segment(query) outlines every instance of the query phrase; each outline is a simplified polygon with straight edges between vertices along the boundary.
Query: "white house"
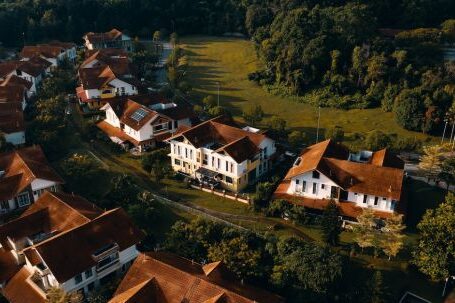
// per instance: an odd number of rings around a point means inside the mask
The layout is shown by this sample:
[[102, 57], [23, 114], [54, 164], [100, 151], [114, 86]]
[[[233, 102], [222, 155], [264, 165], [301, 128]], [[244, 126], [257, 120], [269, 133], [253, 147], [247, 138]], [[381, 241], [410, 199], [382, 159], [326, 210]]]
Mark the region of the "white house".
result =
[[83, 40], [85, 41], [85, 45], [88, 50], [108, 48], [119, 48], [123, 49], [128, 52], [133, 51], [133, 42], [131, 38], [127, 35], [116, 29], [109, 30], [110, 31], [102, 33], [97, 33], [89, 32], [83, 36]]
[[23, 61], [27, 61], [34, 57], [39, 57], [44, 59], [51, 63], [54, 68], [58, 66], [61, 62], [67, 59], [71, 62], [75, 62], [77, 55], [76, 46], [74, 43], [70, 43], [55, 41], [45, 44], [32, 45], [24, 46], [22, 50], [19, 55]]
[[134, 226], [123, 210], [119, 208], [108, 211], [104, 211], [81, 197], [62, 193], [48, 193], [44, 195], [17, 219], [0, 226], [0, 248], [10, 261], [4, 265], [10, 274], [0, 282], [2, 294], [12, 303], [45, 302], [45, 294], [51, 287], [60, 287], [66, 292], [73, 292], [77, 291], [88, 294], [101, 285], [105, 284], [127, 270], [139, 253], [136, 246], [143, 238], [143, 233]]
[[118, 96], [138, 95], [138, 91], [139, 81], [127, 70], [117, 65], [106, 65], [89, 68], [83, 68], [79, 69], [79, 78], [81, 85], [76, 90], [77, 95], [81, 104], [87, 104], [90, 109], [98, 109], [106, 103], [105, 99], [109, 99]]
[[237, 192], [254, 182], [271, 168], [272, 160], [276, 153], [275, 141], [256, 129], [247, 127], [243, 129], [223, 123], [222, 118], [215, 118], [188, 129], [183, 129], [166, 141], [170, 143], [171, 149], [170, 156], [173, 169], [198, 180], [203, 184], [211, 186], [218, 184], [229, 190]]
[[376, 152], [364, 151], [356, 153], [351, 153], [344, 147], [330, 140], [327, 140], [304, 149], [276, 191], [275, 198], [282, 198], [292, 202], [297, 202], [309, 208], [322, 210], [330, 199], [337, 201], [342, 215], [349, 218], [353, 219], [360, 213], [362, 208], [373, 208], [378, 217], [386, 218], [395, 212], [402, 212], [404, 206], [400, 203], [402, 196], [402, 189], [404, 174], [404, 162], [385, 149]]
[[124, 97], [110, 99], [108, 103], [101, 108], [106, 114], [106, 119], [96, 125], [102, 130], [115, 142], [120, 144], [127, 148], [134, 146], [141, 152], [149, 148], [155, 147], [157, 143], [168, 137], [177, 130], [178, 126], [191, 126], [191, 120], [193, 113], [189, 107], [178, 106], [174, 103], [162, 98], [157, 95], [142, 95], [138, 96]]
[[21, 208], [27, 207], [39, 198], [45, 191], [58, 191], [60, 187], [64, 182], [62, 178], [56, 173], [48, 163], [42, 149], [38, 146], [32, 146], [0, 154], [0, 213], [6, 213]]
[[8, 77], [12, 76], [16, 76], [28, 81], [32, 83], [32, 87], [31, 90], [36, 92], [37, 89], [44, 78], [50, 71], [51, 63], [39, 57], [35, 57], [27, 61], [9, 61], [0, 63], [0, 80], [5, 81]]

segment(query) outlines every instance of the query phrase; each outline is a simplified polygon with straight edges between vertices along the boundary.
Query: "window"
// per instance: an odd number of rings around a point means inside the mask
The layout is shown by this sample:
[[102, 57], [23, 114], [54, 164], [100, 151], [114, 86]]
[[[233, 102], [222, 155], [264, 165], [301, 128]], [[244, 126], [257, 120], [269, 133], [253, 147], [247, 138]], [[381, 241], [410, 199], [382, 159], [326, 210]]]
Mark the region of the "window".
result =
[[315, 194], [316, 194], [317, 188], [317, 183], [313, 183], [312, 193]]
[[306, 188], [306, 181], [303, 181], [302, 184], [302, 191], [305, 192]]
[[299, 185], [300, 181], [301, 180], [297, 179], [295, 181], [296, 185]]
[[28, 193], [21, 193], [17, 198], [17, 200], [19, 207], [23, 207], [29, 205], [30, 203], [30, 198]]
[[227, 172], [229, 171], [229, 163], [227, 160], [225, 163], [225, 167]]
[[379, 197], [375, 197], [374, 201], [374, 205], [377, 206], [378, 204]]
[[220, 159], [217, 159], [217, 168], [220, 168]]
[[382, 200], [385, 201], [388, 199], [384, 197], [383, 196]]
[[313, 171], [312, 173], [312, 177], [315, 179], [319, 179], [320, 177], [320, 173], [317, 171]]
[[79, 274], [75, 276], [74, 281], [75, 279], [75, 284], [80, 284], [82, 282], [82, 278], [83, 279], [81, 274]]
[[186, 147], [185, 150], [185, 158], [188, 158], [188, 151]]
[[354, 196], [358, 196], [358, 193], [354, 193]]
[[9, 202], [7, 201], [1, 201], [0, 204], [0, 209], [5, 209], [5, 210], [9, 209]]
[[233, 183], [233, 179], [230, 177], [226, 176], [225, 179], [226, 183], [231, 184]]
[[321, 184], [321, 189], [325, 189], [325, 184]]
[[207, 165], [208, 163], [208, 158], [207, 154], [204, 154], [203, 163], [203, 165]]
[[90, 278], [93, 274], [91, 267], [90, 269], [86, 270], [85, 273], [85, 277], [86, 279]]
[[230, 172], [233, 173], [234, 167], [233, 163], [231, 163], [230, 166]]
[[367, 202], [367, 197], [369, 196], [365, 195], [363, 197], [363, 203], [366, 204]]
[[179, 165], [180, 166], [181, 165], [181, 161], [177, 159], [174, 160], [175, 165]]

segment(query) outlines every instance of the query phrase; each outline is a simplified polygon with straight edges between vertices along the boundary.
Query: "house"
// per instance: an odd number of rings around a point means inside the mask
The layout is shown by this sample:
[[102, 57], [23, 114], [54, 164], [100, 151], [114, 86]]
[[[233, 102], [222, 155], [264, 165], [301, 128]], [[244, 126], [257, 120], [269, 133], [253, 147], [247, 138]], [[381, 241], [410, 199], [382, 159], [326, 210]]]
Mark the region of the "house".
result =
[[77, 56], [76, 49], [76, 45], [72, 43], [68, 43], [56, 41], [46, 44], [31, 45], [25, 46], [23, 48], [19, 55], [22, 61], [27, 61], [34, 57], [38, 57], [46, 60], [51, 63], [54, 68], [58, 66], [62, 62], [67, 58], [70, 62], [74, 62]]
[[101, 65], [96, 67], [86, 68], [80, 68], [78, 74], [79, 74], [80, 86], [76, 88], [76, 92], [80, 105], [86, 105], [91, 109], [98, 109], [106, 103], [106, 99], [112, 98], [118, 96], [138, 95], [138, 88], [141, 84], [130, 72], [128, 66], [121, 64], [116, 64], [112, 65]]
[[108, 48], [103, 49], [88, 50], [85, 52], [86, 56], [85, 60], [81, 64], [79, 68], [90, 68], [104, 66], [113, 66], [118, 69], [123, 68], [129, 72], [130, 66], [130, 62], [128, 57], [128, 53], [122, 49]]
[[139, 255], [120, 284], [109, 303], [122, 303], [133, 302], [137, 303], [154, 302], [164, 302], [209, 303], [225, 302], [248, 303], [279, 303], [284, 302], [283, 298], [268, 291], [241, 283], [226, 267], [221, 261], [202, 265], [170, 253], [162, 252], [147, 252]]
[[118, 143], [128, 149], [135, 147], [141, 152], [149, 148], [155, 147], [157, 143], [162, 141], [167, 138], [181, 126], [191, 126], [194, 115], [192, 109], [188, 106], [178, 105], [168, 100], [157, 94], [149, 94], [136, 96], [112, 98], [101, 108], [106, 114], [106, 118], [96, 125], [110, 137], [113, 142]]
[[0, 133], [2, 133], [6, 141], [7, 142], [17, 146], [25, 144], [25, 125], [24, 120], [23, 109], [20, 103], [0, 103]]
[[38, 146], [32, 146], [0, 154], [0, 213], [5, 213], [28, 206], [38, 199], [45, 191], [58, 191], [60, 186], [64, 183], [63, 179], [53, 170], [47, 161], [42, 149]]
[[115, 28], [107, 32], [101, 33], [97, 33], [89, 32], [83, 36], [83, 40], [85, 41], [85, 45], [88, 50], [108, 48], [119, 48], [123, 49], [128, 52], [133, 51], [133, 42], [131, 38], [125, 34]]
[[17, 87], [21, 88], [25, 91], [25, 95], [27, 99], [31, 97], [36, 94], [36, 89], [33, 84], [33, 83], [25, 79], [19, 77], [13, 74], [8, 75], [3, 81], [0, 82], [0, 87], [8, 87], [6, 88], [13, 87]]
[[379, 218], [386, 218], [396, 212], [403, 212], [405, 204], [402, 198], [404, 171], [404, 162], [386, 149], [374, 152], [364, 151], [353, 153], [343, 146], [331, 140], [327, 140], [306, 148], [302, 152], [288, 172], [282, 183], [278, 187], [274, 195], [276, 199], [283, 199], [303, 205], [310, 209], [322, 210], [331, 198], [336, 201], [342, 215], [349, 220], [353, 220], [361, 213], [363, 208], [372, 208]]
[[240, 128], [223, 123], [222, 118], [215, 118], [188, 129], [183, 129], [166, 141], [170, 143], [171, 149], [170, 157], [173, 170], [189, 176], [204, 184], [212, 186], [220, 184], [223, 188], [237, 192], [256, 181], [269, 170], [276, 152], [275, 142], [257, 129], [249, 127]]
[[51, 63], [41, 58], [37, 57], [34, 57], [27, 61], [8, 61], [0, 63], [0, 81], [4, 81], [10, 76], [16, 76], [26, 80], [32, 83], [32, 91], [36, 92], [38, 87], [45, 76], [49, 73], [50, 69]]
[[66, 292], [80, 291], [87, 294], [99, 286], [108, 282], [127, 270], [138, 254], [137, 245], [144, 236], [142, 232], [134, 226], [123, 210], [119, 208], [108, 211], [104, 211], [81, 197], [69, 194], [46, 192], [18, 218], [0, 226], [0, 259], [6, 261], [0, 262], [0, 282], [2, 294], [12, 303], [37, 303], [46, 302], [46, 292], [53, 287], [60, 287]]

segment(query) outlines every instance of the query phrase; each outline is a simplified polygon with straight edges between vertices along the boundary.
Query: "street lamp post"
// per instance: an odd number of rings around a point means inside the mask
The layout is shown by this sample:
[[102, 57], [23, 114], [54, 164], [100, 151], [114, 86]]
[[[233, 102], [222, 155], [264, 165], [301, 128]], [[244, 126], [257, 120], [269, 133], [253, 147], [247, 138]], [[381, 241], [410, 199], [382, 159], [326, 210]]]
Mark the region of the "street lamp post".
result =
[[443, 132], [443, 135], [441, 141], [441, 145], [443, 142], [445, 137], [445, 133], [447, 128], [448, 121], [447, 118], [444, 120], [445, 124]]

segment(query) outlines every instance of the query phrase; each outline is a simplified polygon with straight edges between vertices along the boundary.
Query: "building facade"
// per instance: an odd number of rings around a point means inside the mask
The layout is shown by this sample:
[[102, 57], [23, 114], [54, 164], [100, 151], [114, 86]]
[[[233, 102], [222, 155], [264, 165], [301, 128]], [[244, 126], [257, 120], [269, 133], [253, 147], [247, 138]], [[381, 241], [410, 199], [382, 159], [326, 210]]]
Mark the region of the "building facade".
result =
[[187, 175], [205, 185], [212, 186], [220, 185], [224, 188], [238, 193], [247, 186], [255, 182], [270, 169], [276, 152], [275, 141], [255, 129], [249, 128], [240, 128], [222, 123], [220, 118], [215, 118], [188, 129], [182, 130], [168, 140], [171, 151], [169, 155], [171, 159], [172, 168], [176, 171]]
[[353, 219], [360, 213], [363, 208], [372, 208], [379, 217], [385, 218], [393, 213], [403, 211], [402, 195], [404, 174], [404, 162], [385, 149], [376, 152], [364, 151], [356, 153], [351, 153], [344, 147], [330, 140], [328, 140], [304, 149], [275, 193], [275, 198], [283, 198], [291, 201], [295, 201], [307, 207], [322, 210], [330, 199], [337, 201], [343, 215]]

